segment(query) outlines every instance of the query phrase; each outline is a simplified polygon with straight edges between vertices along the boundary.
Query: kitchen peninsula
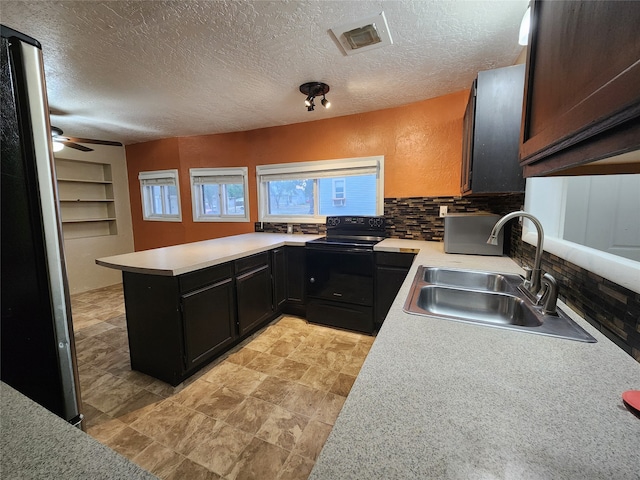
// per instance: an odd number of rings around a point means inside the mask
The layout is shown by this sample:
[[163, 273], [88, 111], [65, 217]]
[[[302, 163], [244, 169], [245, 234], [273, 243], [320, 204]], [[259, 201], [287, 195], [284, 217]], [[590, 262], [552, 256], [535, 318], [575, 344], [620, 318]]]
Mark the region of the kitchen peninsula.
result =
[[246, 234], [155, 249], [97, 259], [99, 265], [122, 270], [129, 345], [132, 368], [175, 386], [283, 312], [298, 313], [303, 306], [304, 245], [306, 241], [317, 239], [321, 235], [296, 235], [261, 233]]

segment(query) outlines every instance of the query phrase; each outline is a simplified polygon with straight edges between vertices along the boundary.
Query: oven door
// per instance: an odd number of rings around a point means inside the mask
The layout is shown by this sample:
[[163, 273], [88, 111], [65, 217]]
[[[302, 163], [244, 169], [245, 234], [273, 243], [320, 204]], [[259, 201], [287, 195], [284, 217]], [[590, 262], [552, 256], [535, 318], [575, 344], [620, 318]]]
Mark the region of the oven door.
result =
[[372, 250], [317, 248], [307, 248], [307, 296], [311, 298], [334, 301], [356, 305], [373, 306], [374, 256]]

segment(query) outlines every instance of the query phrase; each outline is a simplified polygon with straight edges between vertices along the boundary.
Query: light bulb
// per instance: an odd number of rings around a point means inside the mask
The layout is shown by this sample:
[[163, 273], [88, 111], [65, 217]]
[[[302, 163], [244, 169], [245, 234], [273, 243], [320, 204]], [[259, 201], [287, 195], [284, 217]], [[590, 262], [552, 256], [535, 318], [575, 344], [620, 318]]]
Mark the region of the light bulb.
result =
[[522, 19], [519, 34], [519, 44], [525, 47], [528, 43], [528, 41], [530, 26], [531, 7], [528, 7]]
[[53, 150], [54, 152], [58, 152], [62, 150], [65, 146], [63, 143], [57, 141], [53, 141]]
[[326, 108], [330, 108], [331, 104], [330, 101], [325, 98], [323, 94], [323, 98], [321, 102], [322, 106]]

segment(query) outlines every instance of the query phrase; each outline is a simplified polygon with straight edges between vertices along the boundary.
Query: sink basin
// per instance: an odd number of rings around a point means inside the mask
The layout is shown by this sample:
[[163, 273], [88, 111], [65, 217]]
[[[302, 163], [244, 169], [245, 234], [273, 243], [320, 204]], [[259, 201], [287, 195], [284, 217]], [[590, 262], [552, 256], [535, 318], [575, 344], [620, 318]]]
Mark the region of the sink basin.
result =
[[512, 274], [505, 274], [489, 272], [457, 269], [453, 269], [434, 267], [424, 267], [423, 270], [422, 280], [429, 284], [454, 287], [458, 287], [476, 290], [495, 292], [515, 292], [524, 279], [521, 276]]
[[405, 302], [404, 311], [411, 314], [494, 327], [585, 342], [594, 343], [595, 339], [558, 308], [556, 315], [546, 314], [525, 295], [518, 287], [522, 282], [522, 276], [481, 271], [419, 266], [409, 294]]
[[429, 285], [420, 288], [416, 304], [425, 314], [443, 317], [449, 317], [461, 320], [471, 321], [475, 323], [486, 323], [496, 325], [517, 325], [529, 327], [536, 327], [541, 325], [542, 323], [532, 310], [526, 307], [524, 300], [514, 296], [500, 293], [469, 290]]

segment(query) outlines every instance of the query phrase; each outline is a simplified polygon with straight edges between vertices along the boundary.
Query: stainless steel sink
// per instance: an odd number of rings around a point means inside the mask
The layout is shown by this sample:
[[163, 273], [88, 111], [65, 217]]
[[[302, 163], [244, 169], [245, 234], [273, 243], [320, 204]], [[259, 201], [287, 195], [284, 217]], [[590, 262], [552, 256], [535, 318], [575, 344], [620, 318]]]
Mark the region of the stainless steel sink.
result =
[[494, 292], [516, 292], [518, 285], [522, 284], [523, 279], [521, 276], [513, 274], [504, 274], [491, 272], [444, 268], [436, 267], [423, 267], [422, 280], [429, 284], [445, 286], [465, 288], [469, 289]]
[[500, 293], [478, 291], [429, 285], [420, 287], [416, 304], [425, 314], [493, 325], [518, 325], [528, 327], [536, 327], [542, 324], [540, 320], [531, 310], [526, 307], [524, 300], [511, 295]]
[[407, 313], [443, 319], [495, 327], [592, 343], [597, 341], [558, 308], [557, 315], [545, 314], [539, 306], [535, 305], [518, 287], [522, 282], [522, 276], [472, 270], [450, 269], [437, 267], [419, 266], [410, 293], [405, 302], [404, 309]]

